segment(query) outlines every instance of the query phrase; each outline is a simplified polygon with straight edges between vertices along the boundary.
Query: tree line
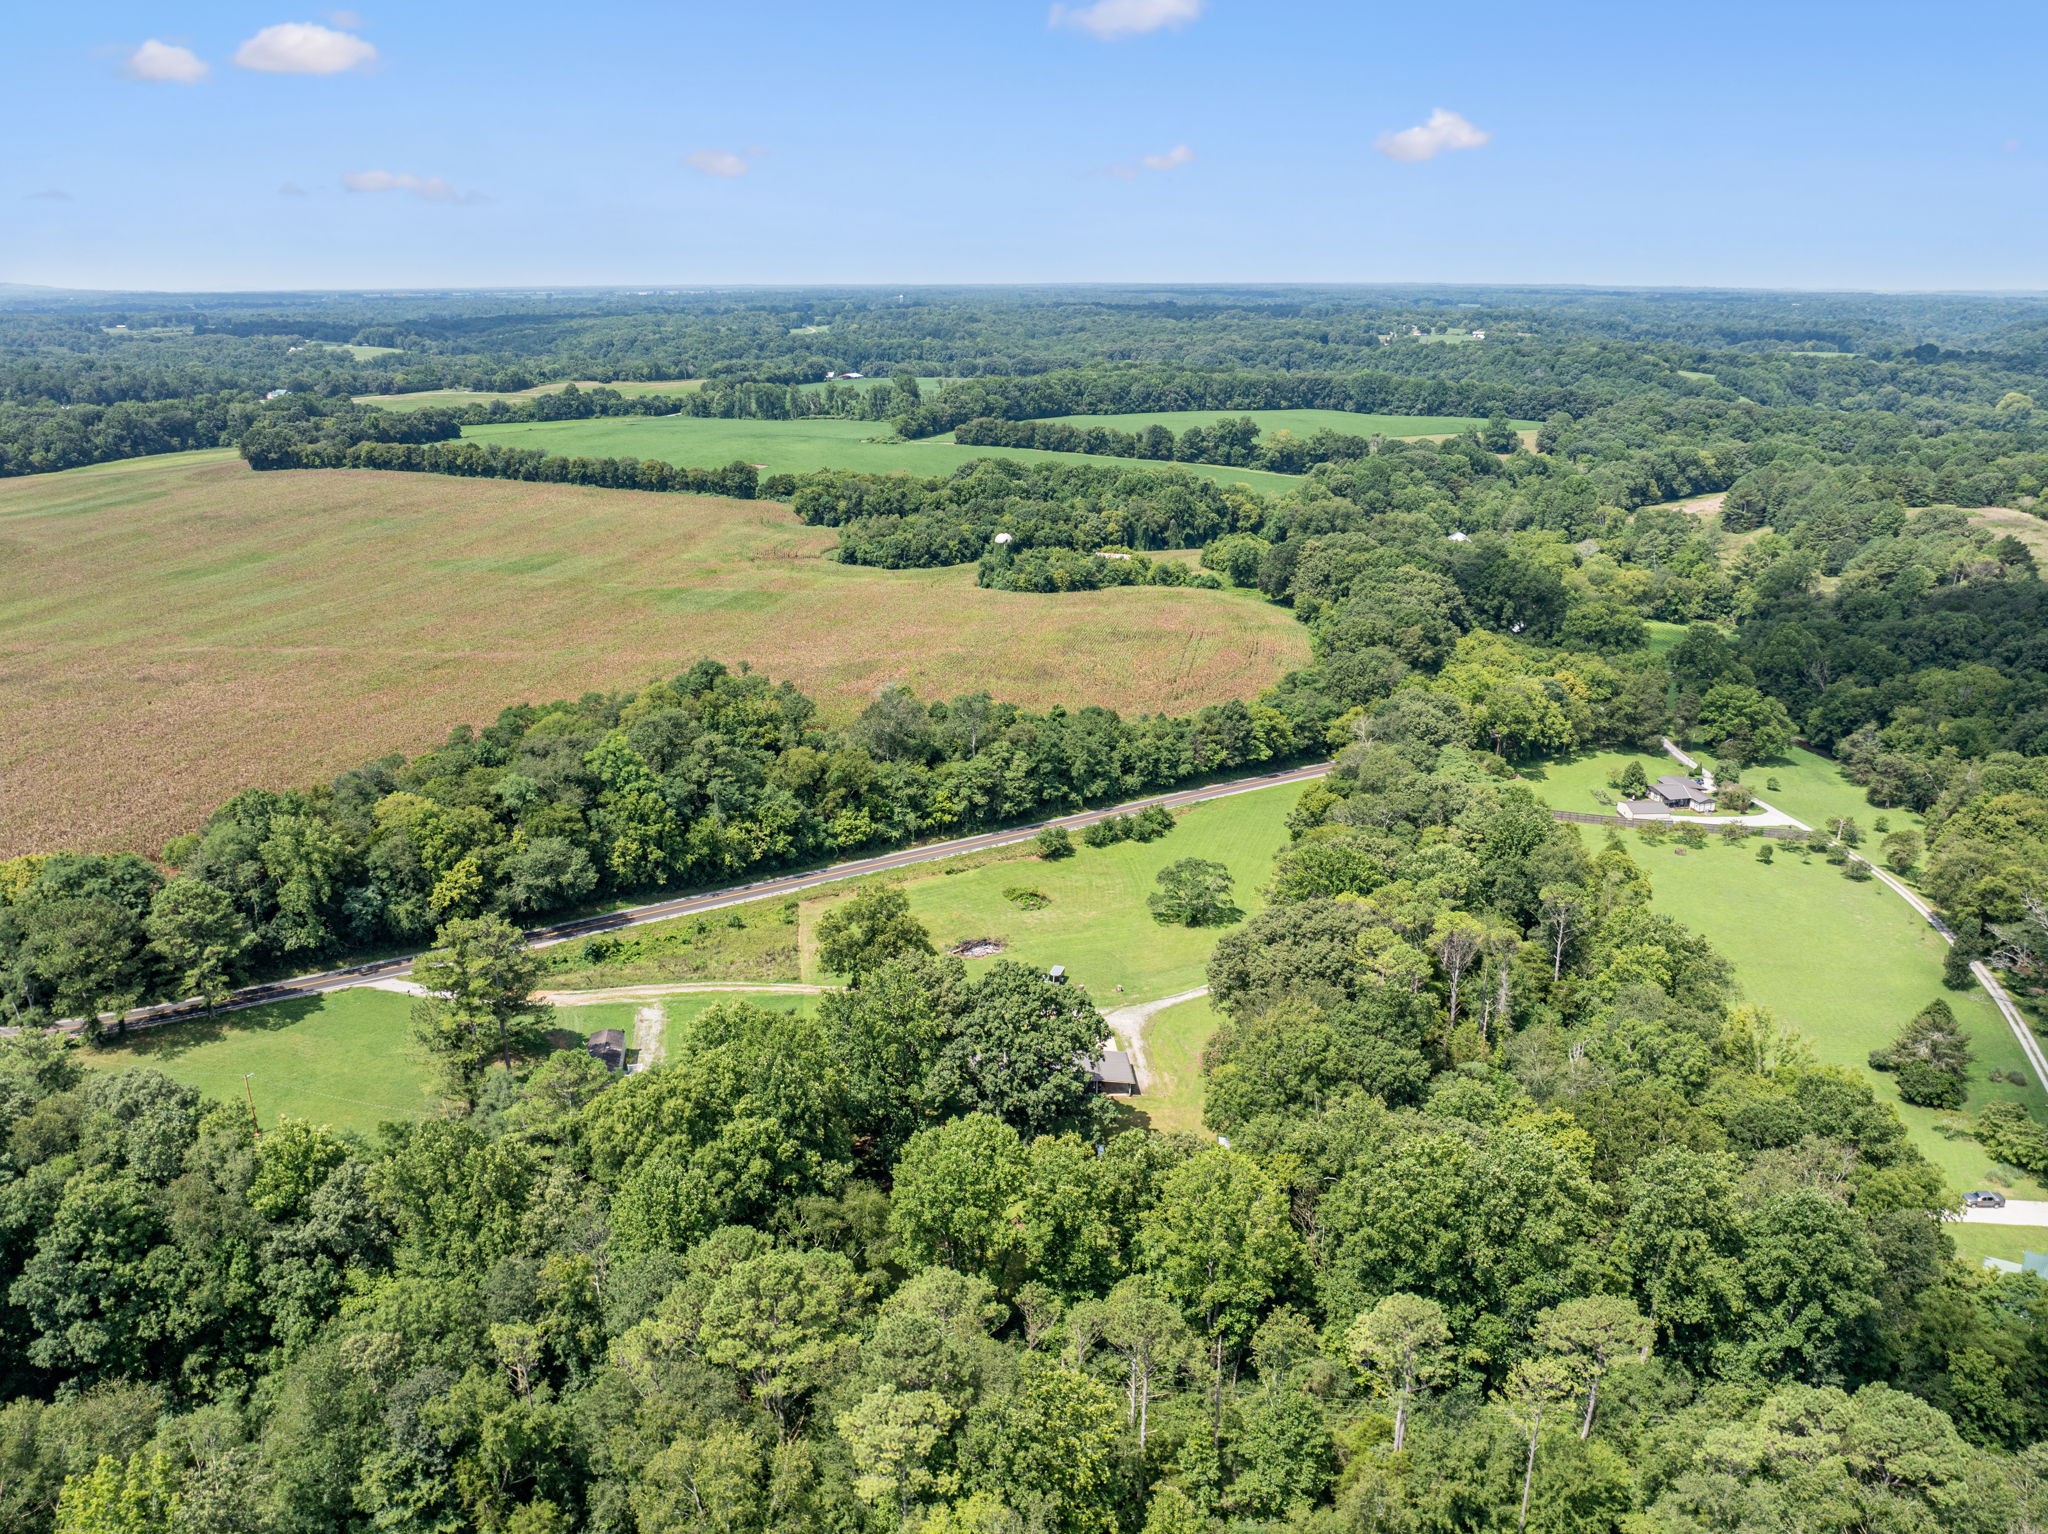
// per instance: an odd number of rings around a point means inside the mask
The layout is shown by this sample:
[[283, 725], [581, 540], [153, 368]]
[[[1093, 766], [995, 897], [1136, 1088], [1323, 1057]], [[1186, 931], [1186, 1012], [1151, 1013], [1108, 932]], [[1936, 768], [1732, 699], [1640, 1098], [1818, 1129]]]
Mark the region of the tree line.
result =
[[890, 688], [846, 730], [822, 729], [813, 703], [791, 687], [711, 662], [635, 691], [505, 710], [488, 729], [457, 728], [438, 751], [371, 762], [318, 788], [243, 791], [163, 852], [169, 874], [136, 855], [33, 854], [0, 864], [0, 1014], [11, 1026], [95, 1015], [158, 999], [217, 998], [239, 981], [390, 943], [423, 943], [447, 920], [494, 914], [528, 922], [610, 894], [736, 881], [749, 874], [1126, 798], [1202, 776], [1314, 753], [1342, 705], [1301, 676], [1259, 701], [1127, 719], [1101, 707], [1037, 714], [975, 694], [932, 705]]
[[1458, 696], [1431, 686], [1380, 698], [1330, 777], [1301, 793], [1261, 911], [1227, 930], [1208, 966], [1221, 1026], [1203, 1061], [1203, 1121], [1229, 1142], [1157, 1131], [1088, 1089], [1079, 1062], [1106, 1034], [1090, 998], [1023, 965], [939, 957], [900, 890], [876, 886], [838, 904], [818, 926], [821, 960], [849, 981], [807, 1015], [728, 1000], [670, 1028], [666, 1063], [622, 1078], [579, 1049], [549, 1053], [535, 961], [500, 917], [454, 918], [421, 964], [414, 1028], [444, 1080], [444, 1112], [367, 1137], [250, 1115], [145, 1069], [94, 1071], [38, 1033], [0, 1041], [0, 1096], [12, 1124], [0, 1182], [22, 1212], [0, 1254], [5, 1518], [30, 1534], [302, 1534], [379, 1529], [1084, 1534], [1536, 1528], [1715, 1534], [1809, 1527], [2003, 1534], [2041, 1520], [2048, 1421], [2048, 1284], [1956, 1263], [1940, 1216], [1954, 1194], [1861, 1080], [1817, 1065], [1792, 1029], [1737, 997], [1724, 956], [1650, 904], [1651, 877], [1617, 840], [1588, 844], [1457, 735]]

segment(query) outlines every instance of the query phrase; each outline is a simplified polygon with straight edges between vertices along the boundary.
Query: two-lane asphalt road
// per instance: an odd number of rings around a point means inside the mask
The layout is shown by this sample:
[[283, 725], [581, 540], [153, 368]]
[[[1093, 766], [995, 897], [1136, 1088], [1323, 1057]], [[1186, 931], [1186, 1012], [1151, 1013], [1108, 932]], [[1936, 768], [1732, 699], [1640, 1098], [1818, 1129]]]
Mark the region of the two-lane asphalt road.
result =
[[[594, 934], [618, 931], [660, 920], [715, 911], [746, 902], [804, 891], [821, 885], [1027, 841], [1048, 827], [1077, 828], [1156, 805], [1175, 808], [1288, 784], [1304, 783], [1329, 773], [1329, 763], [1317, 764], [1205, 785], [975, 835], [919, 845], [815, 869], [732, 885], [532, 929], [527, 934], [532, 946], [543, 947]], [[363, 964], [240, 989], [219, 1010], [230, 1010], [323, 994], [407, 976], [417, 955]], [[193, 1003], [169, 1003], [128, 1012], [123, 1019], [132, 1027], [157, 1025], [204, 1012]]]

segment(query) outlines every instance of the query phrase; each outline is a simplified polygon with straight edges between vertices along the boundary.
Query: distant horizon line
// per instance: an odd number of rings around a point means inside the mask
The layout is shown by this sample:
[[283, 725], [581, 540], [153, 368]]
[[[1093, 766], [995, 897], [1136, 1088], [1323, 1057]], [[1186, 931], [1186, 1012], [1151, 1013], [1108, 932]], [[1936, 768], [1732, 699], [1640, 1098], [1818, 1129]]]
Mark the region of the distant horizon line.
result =
[[1425, 279], [1223, 279], [1209, 280], [1081, 279], [889, 281], [820, 279], [801, 281], [418, 283], [296, 287], [76, 287], [0, 280], [0, 300], [10, 297], [123, 298], [375, 297], [392, 298], [501, 295], [606, 294], [657, 297], [718, 293], [832, 291], [921, 293], [972, 290], [1070, 290], [1074, 289], [1220, 291], [1247, 290], [1426, 290], [1472, 292], [1694, 293], [1706, 294], [2026, 299], [2048, 298], [2048, 288], [2004, 288], [1760, 285], [1681, 282], [1468, 281]]

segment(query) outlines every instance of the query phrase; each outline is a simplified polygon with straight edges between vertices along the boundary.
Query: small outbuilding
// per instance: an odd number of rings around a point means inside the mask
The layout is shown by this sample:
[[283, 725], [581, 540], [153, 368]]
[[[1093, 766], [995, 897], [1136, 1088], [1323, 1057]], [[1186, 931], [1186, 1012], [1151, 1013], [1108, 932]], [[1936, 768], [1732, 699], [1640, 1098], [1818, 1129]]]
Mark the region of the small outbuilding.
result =
[[626, 1047], [624, 1031], [617, 1029], [604, 1029], [591, 1034], [586, 1041], [586, 1051], [591, 1057], [600, 1061], [613, 1071], [623, 1071], [626, 1063]]
[[1104, 1049], [1086, 1062], [1090, 1090], [1101, 1094], [1127, 1096], [1139, 1095], [1139, 1087], [1130, 1057], [1126, 1052], [1114, 1049]]

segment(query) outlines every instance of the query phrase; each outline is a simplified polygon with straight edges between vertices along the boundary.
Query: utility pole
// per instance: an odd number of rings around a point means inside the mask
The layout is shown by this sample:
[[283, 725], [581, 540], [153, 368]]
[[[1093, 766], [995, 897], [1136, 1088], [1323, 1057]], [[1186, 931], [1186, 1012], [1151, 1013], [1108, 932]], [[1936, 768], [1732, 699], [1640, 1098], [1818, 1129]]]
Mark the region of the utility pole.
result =
[[245, 1091], [255, 1137], [259, 1140], [263, 1132], [253, 1102], [253, 1093], [250, 1080], [252, 1073], [245, 1073], [244, 1079]]

